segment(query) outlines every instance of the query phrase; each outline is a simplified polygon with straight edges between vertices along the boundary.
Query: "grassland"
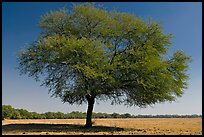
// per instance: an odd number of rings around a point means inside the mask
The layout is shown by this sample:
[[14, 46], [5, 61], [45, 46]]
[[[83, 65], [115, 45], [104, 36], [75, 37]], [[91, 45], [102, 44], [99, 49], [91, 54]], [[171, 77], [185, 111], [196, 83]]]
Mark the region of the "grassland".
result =
[[93, 119], [93, 127], [89, 129], [84, 128], [85, 120], [83, 119], [53, 119], [29, 120], [31, 119], [23, 120], [2, 120], [2, 134], [5, 135], [7, 134], [12, 135], [23, 135], [21, 134], [28, 135], [144, 135], [148, 134], [161, 135], [202, 135], [202, 118], [128, 118], [126, 119]]

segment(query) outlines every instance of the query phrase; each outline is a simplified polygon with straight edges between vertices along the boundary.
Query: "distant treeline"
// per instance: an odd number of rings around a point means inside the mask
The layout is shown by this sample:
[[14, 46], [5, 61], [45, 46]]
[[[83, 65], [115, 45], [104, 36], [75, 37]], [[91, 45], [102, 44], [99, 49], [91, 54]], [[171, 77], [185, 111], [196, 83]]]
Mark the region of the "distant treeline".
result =
[[[2, 105], [2, 120], [5, 119], [84, 119], [86, 118], [86, 114], [85, 112], [83, 113], [78, 111], [74, 111], [70, 113], [65, 114], [61, 112], [48, 112], [40, 114], [39, 114], [35, 112], [30, 112], [25, 109], [16, 109], [9, 105]], [[110, 114], [104, 113], [96, 113], [94, 111], [92, 117], [95, 118], [193, 118], [202, 117], [202, 115], [198, 115], [194, 114], [192, 115], [132, 115], [128, 113], [123, 114], [115, 113]]]

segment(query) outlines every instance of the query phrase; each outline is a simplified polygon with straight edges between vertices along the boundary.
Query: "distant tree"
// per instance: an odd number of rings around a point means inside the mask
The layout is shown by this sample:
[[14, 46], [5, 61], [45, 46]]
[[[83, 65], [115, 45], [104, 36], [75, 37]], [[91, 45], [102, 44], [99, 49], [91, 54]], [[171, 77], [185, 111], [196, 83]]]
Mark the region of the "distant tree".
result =
[[114, 113], [111, 114], [111, 117], [114, 118], [120, 118], [120, 114], [114, 112]]
[[40, 115], [39, 118], [42, 119], [46, 119], [46, 118], [45, 114], [38, 114]]
[[78, 111], [73, 111], [69, 114], [73, 116], [73, 118], [82, 118], [82, 113]]
[[17, 109], [15, 110], [19, 112], [22, 119], [28, 119], [32, 118], [30, 112], [29, 112], [25, 109]]
[[18, 57], [19, 61], [19, 67], [21, 74], [27, 74], [37, 80], [42, 80], [42, 85], [48, 87], [53, 97], [57, 97], [61, 98], [63, 102], [67, 102], [71, 104], [77, 104], [88, 103], [86, 122], [86, 127], [92, 127], [91, 117], [94, 105], [96, 99], [101, 100], [112, 100], [112, 104], [118, 104], [125, 103], [123, 105], [143, 107], [157, 103], [168, 101], [175, 101], [176, 97], [181, 97], [183, 93], [183, 89], [187, 88], [187, 82], [188, 76], [186, 73], [190, 57], [185, 55], [183, 51], [175, 51], [172, 57], [167, 55], [171, 42], [172, 35], [168, 35], [164, 34], [161, 25], [151, 20], [146, 22], [141, 19], [130, 14], [122, 13], [115, 11], [106, 12], [104, 9], [88, 3], [89, 4], [74, 5], [72, 11], [64, 9], [55, 12], [51, 12], [42, 17], [38, 26], [43, 29], [41, 34], [37, 40], [30, 44], [30, 46], [20, 52]]
[[46, 119], [55, 119], [54, 112], [47, 112], [43, 115], [45, 115]]
[[66, 114], [65, 115], [66, 119], [71, 119], [73, 117], [68, 113]]
[[120, 116], [123, 118], [131, 118], [133, 116], [131, 114], [127, 113], [123, 114]]
[[11, 119], [21, 119], [22, 118], [19, 112], [19, 111], [14, 110], [13, 115], [12, 113]]
[[99, 113], [101, 112], [95, 114], [95, 118], [105, 118], [106, 117], [105, 113]]
[[41, 119], [41, 115], [35, 112], [29, 112], [29, 118], [32, 119]]
[[55, 116], [57, 119], [61, 119], [65, 118], [65, 114], [61, 112], [57, 112], [56, 111]]
[[12, 116], [14, 112], [14, 108], [13, 108], [9, 105], [2, 105], [2, 120], [5, 119], [10, 119]]

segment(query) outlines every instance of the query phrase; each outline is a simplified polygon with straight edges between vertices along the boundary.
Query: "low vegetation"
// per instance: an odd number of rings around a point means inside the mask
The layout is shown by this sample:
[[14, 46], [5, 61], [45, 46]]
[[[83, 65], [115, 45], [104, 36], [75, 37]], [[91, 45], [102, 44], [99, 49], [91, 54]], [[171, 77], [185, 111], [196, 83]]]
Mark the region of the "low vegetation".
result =
[[[61, 112], [48, 112], [40, 114], [39, 114], [35, 112], [30, 112], [25, 109], [16, 109], [9, 105], [2, 105], [2, 120], [5, 119], [84, 119], [86, 118], [86, 114], [85, 112], [73, 111], [70, 113], [65, 114]], [[195, 115], [197, 114], [191, 115], [132, 115], [128, 113], [123, 114], [115, 113], [110, 114], [104, 113], [96, 113], [94, 111], [92, 117], [95, 118], [193, 118], [202, 117], [202, 115]]]

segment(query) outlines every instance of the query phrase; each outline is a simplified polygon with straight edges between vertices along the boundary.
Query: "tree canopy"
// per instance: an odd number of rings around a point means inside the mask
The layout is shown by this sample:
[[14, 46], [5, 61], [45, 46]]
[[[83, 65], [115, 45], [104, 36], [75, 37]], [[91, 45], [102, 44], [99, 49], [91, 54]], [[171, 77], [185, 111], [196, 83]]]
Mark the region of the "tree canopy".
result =
[[154, 104], [167, 101], [175, 101], [176, 97], [181, 97], [187, 85], [188, 76], [187, 73], [188, 64], [191, 58], [180, 51], [176, 51], [172, 56], [168, 55], [168, 50], [172, 44], [171, 42], [172, 34], [164, 34], [162, 26], [158, 23], [152, 20], [145, 21], [140, 18], [128, 13], [122, 13], [115, 11], [107, 11], [101, 7], [88, 3], [78, 5], [74, 4], [71, 10], [63, 9], [45, 14], [40, 20], [39, 25], [42, 31], [38, 39], [30, 44], [31, 45], [19, 53], [19, 68], [22, 74], [27, 74], [37, 80], [42, 80], [42, 85], [48, 88], [52, 96], [61, 98], [63, 102], [67, 102], [71, 104], [80, 104], [85, 103], [94, 104], [95, 99], [100, 100], [111, 100], [113, 104], [122, 104], [132, 106], [145, 107]]

